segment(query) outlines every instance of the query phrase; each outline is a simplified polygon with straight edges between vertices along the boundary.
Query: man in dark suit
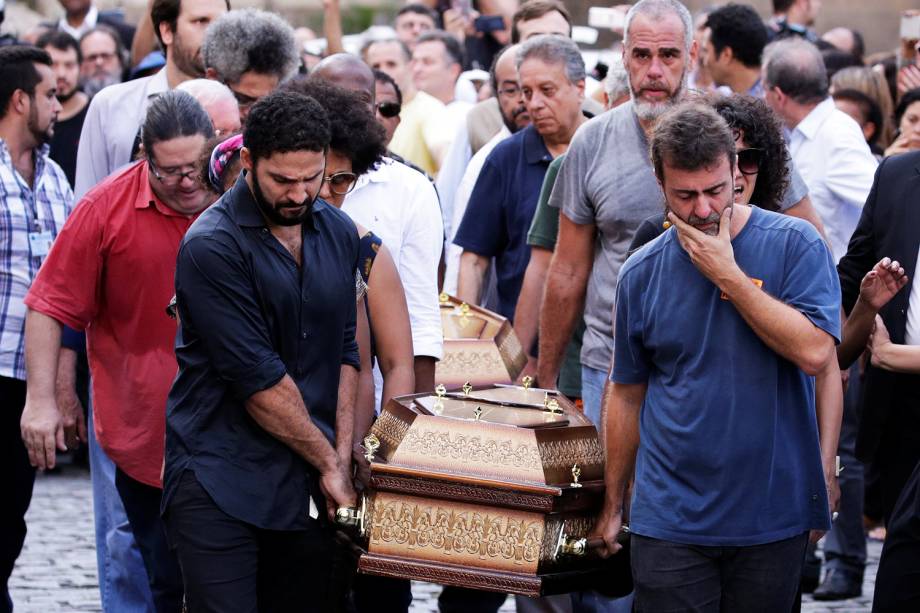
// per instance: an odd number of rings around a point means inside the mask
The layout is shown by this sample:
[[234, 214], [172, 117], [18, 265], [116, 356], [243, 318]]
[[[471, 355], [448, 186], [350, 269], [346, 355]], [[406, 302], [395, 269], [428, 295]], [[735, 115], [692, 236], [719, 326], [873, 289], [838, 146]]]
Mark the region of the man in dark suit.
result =
[[[908, 286], [878, 311], [895, 344], [920, 344], [920, 286], [914, 285], [920, 243], [920, 151], [887, 158], [878, 168], [872, 188], [845, 255], [838, 264], [844, 309], [849, 314], [856, 303], [863, 277], [883, 256], [899, 262], [908, 275]], [[889, 519], [899, 495], [920, 457], [920, 376], [892, 372], [869, 364], [866, 371], [862, 413], [856, 451], [861, 460], [875, 462], [881, 476], [881, 492], [884, 518]]]

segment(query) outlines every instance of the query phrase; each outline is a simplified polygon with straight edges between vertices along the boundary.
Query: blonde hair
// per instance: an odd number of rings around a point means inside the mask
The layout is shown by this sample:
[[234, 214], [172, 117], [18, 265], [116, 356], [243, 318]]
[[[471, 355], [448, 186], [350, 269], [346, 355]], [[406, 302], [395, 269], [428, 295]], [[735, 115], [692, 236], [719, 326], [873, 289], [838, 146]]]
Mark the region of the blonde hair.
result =
[[881, 148], [887, 148], [893, 140], [894, 129], [893, 120], [894, 106], [886, 78], [883, 73], [874, 68], [857, 66], [845, 68], [835, 73], [831, 80], [831, 92], [852, 89], [862, 92], [878, 104], [883, 117], [880, 133], [877, 143]]

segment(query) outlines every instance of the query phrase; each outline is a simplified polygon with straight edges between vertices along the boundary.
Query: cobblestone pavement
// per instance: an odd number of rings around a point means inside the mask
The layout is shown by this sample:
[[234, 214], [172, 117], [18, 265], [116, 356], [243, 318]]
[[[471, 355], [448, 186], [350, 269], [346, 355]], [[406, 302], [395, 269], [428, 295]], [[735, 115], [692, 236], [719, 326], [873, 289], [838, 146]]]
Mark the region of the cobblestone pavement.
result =
[[[43, 613], [100, 610], [93, 531], [91, 488], [87, 471], [67, 466], [58, 474], [38, 476], [27, 520], [29, 532], [25, 546], [9, 583], [17, 613]], [[806, 612], [860, 613], [869, 611], [881, 546], [879, 542], [869, 542], [869, 562], [862, 598], [830, 603], [815, 603], [807, 596], [802, 608]], [[413, 587], [414, 600], [412, 608], [413, 613], [436, 612], [439, 587], [431, 584], [415, 583]], [[506, 613], [514, 611], [513, 599], [509, 598], [500, 611]]]

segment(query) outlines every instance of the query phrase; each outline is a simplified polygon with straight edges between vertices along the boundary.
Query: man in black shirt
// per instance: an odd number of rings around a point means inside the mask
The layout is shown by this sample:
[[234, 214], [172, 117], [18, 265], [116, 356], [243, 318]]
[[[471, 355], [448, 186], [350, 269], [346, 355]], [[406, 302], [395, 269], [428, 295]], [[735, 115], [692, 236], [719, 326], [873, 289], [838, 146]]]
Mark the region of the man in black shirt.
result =
[[357, 366], [355, 273], [358, 256], [358, 233], [346, 215], [319, 198], [330, 135], [328, 120], [318, 102], [301, 94], [276, 91], [253, 105], [245, 128], [240, 159], [245, 170], [233, 187], [192, 225], [182, 242], [177, 262], [176, 289], [180, 327], [175, 349], [180, 369], [168, 398], [163, 512], [169, 537], [180, 558], [189, 611], [336, 610], [338, 593], [332, 587], [332, 530], [328, 518], [337, 506], [354, 505], [356, 498], [349, 479]]
[[77, 150], [80, 136], [87, 111], [89, 99], [78, 87], [82, 57], [78, 42], [70, 35], [62, 31], [51, 30], [39, 38], [36, 45], [48, 52], [52, 59], [52, 69], [55, 73], [57, 88], [57, 97], [62, 107], [55, 124], [54, 135], [50, 142], [50, 157], [62, 167], [72, 188], [74, 184]]

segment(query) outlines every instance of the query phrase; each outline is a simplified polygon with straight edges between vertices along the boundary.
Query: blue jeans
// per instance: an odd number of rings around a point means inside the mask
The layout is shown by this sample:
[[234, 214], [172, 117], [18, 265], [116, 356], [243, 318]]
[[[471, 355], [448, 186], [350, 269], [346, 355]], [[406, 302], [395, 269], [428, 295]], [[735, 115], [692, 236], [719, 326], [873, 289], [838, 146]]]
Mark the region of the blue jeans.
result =
[[[582, 365], [582, 398], [585, 414], [599, 430], [602, 426], [601, 419], [603, 394], [608, 377], [608, 372]], [[608, 598], [595, 591], [572, 592], [572, 601], [573, 611], [577, 613], [628, 613], [632, 610], [633, 594], [619, 598]]]
[[115, 486], [115, 465], [98, 444], [93, 428], [92, 411], [90, 407], [88, 424], [90, 465], [92, 478], [97, 560], [100, 594], [103, 611], [115, 613], [151, 612], [155, 610], [146, 572], [139, 548], [136, 543], [123, 505]]

